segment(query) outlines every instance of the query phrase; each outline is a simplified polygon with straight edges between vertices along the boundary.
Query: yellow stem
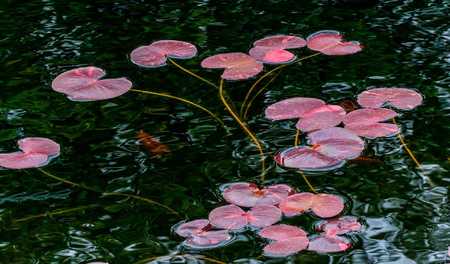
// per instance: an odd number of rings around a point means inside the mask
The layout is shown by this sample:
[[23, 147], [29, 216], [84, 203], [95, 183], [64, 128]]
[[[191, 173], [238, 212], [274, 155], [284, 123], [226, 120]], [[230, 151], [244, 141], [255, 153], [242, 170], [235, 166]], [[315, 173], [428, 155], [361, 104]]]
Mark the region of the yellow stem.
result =
[[[406, 144], [401, 133], [399, 132], [397, 135], [403, 147], [409, 155], [414, 162], [418, 168], [421, 168], [421, 165], [413, 153]], [[393, 123], [398, 127], [398, 125], [395, 119], [396, 118], [392, 118]]]
[[297, 128], [296, 132], [294, 144], [294, 146], [297, 146], [301, 143], [300, 140], [301, 131], [298, 129]]
[[115, 192], [105, 192], [101, 194], [105, 196], [120, 196], [134, 199], [138, 200], [151, 204], [157, 205], [166, 209], [172, 213], [178, 216], [180, 216], [180, 214], [178, 212], [171, 208], [165, 205], [150, 199], [143, 197], [131, 194]]
[[[245, 108], [245, 110], [242, 116], [245, 121], [247, 118], [248, 113], [253, 103], [260, 94], [267, 88], [268, 88], [271, 83], [279, 76], [282, 71], [282, 69], [278, 71], [276, 75], [275, 75], [260, 89], [258, 91], [247, 104]], [[244, 104], [243, 104], [241, 110], [244, 106]]]
[[171, 95], [167, 94], [149, 91], [134, 89], [130, 89], [130, 91], [132, 91], [145, 94], [154, 95], [168, 98], [183, 102], [184, 103], [188, 104], [197, 108], [207, 113], [212, 117], [218, 122], [222, 125], [221, 126], [225, 128], [225, 126], [222, 120], [216, 116], [216, 115], [206, 108], [198, 104], [193, 102], [186, 99]]
[[13, 220], [12, 223], [16, 223], [25, 222], [34, 219], [44, 217], [48, 217], [46, 216], [52, 217], [56, 215], [58, 215], [70, 213], [98, 207], [102, 206], [98, 204], [91, 204], [93, 205], [82, 206], [74, 208], [63, 209], [59, 209], [52, 211], [40, 214], [34, 215], [29, 216]]
[[168, 57], [168, 61], [181, 70], [186, 73], [208, 84], [209, 85], [218, 89], [218, 86], [210, 81], [189, 70], [180, 65], [173, 60], [169, 58]]
[[122, 196], [142, 201], [146, 202], [153, 205], [157, 205], [161, 207], [166, 209], [173, 214], [180, 216], [178, 212], [171, 208], [165, 205], [150, 199], [143, 197], [135, 195], [123, 193], [115, 192], [102, 192], [90, 187], [67, 180], [54, 175], [40, 168], [38, 168], [39, 171], [45, 175], [53, 179], [67, 184], [81, 189], [85, 189], [85, 190], [94, 192], [99, 193], [105, 196]]
[[298, 171], [301, 175], [303, 179], [306, 183], [311, 191], [316, 194], [317, 194], [317, 192], [313, 186], [312, 185], [307, 178], [307, 177], [302, 171]]
[[223, 92], [223, 86], [224, 80], [222, 79], [220, 80], [219, 91], [219, 95], [222, 102], [226, 108], [227, 110], [241, 127], [251, 139], [253, 141], [257, 148], [260, 154], [261, 164], [262, 168], [261, 177], [261, 181], [265, 181], [265, 159], [262, 145], [261, 144], [257, 138], [251, 131], [243, 121], [241, 121], [239, 117], [232, 109], [225, 98]]
[[[242, 109], [245, 109], [245, 105], [247, 102], [251, 94], [256, 87], [261, 81], [274, 72], [285, 67], [298, 63], [310, 58], [317, 56], [321, 54], [322, 53], [318, 52], [301, 58], [296, 60], [290, 64], [286, 64], [280, 65], [274, 68], [263, 75], [257, 80], [255, 82], [250, 88], [247, 93], [241, 106], [240, 113], [242, 117], [242, 115], [244, 110]], [[325, 47], [328, 48], [330, 47]]]

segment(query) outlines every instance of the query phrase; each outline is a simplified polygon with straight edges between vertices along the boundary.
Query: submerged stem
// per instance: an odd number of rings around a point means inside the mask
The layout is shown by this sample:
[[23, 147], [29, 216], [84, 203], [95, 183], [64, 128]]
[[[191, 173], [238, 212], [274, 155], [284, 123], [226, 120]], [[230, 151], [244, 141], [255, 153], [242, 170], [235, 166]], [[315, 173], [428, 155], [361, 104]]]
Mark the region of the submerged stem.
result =
[[193, 102], [186, 99], [171, 95], [167, 94], [149, 91], [134, 89], [130, 89], [130, 91], [132, 91], [145, 94], [154, 95], [168, 98], [183, 102], [184, 103], [188, 104], [197, 108], [207, 113], [212, 117], [218, 122], [219, 122], [221, 126], [225, 128], [225, 126], [222, 120], [209, 110], [206, 108], [198, 104]]
[[146, 202], [153, 205], [157, 205], [160, 207], [164, 208], [169, 211], [169, 212], [178, 216], [181, 216], [178, 212], [171, 208], [165, 205], [155, 201], [148, 198], [143, 197], [135, 195], [117, 192], [102, 192], [90, 187], [85, 186], [85, 185], [73, 182], [54, 175], [40, 168], [38, 168], [39, 171], [45, 175], [51, 178], [60, 182], [62, 182], [72, 186], [73, 187], [75, 187], [89, 191], [99, 193], [105, 196], [121, 196], [130, 198]]
[[[245, 110], [243, 114], [241, 113], [241, 117], [242, 116], [244, 120], [248, 119], [247, 118], [248, 113], [253, 103], [256, 99], [264, 90], [268, 88], [271, 83], [279, 76], [282, 71], [282, 69], [281, 69], [260, 89], [258, 91], [247, 104], [245, 108]], [[242, 113], [242, 110], [244, 107], [245, 102], [242, 104], [241, 111]]]
[[218, 89], [218, 86], [210, 81], [189, 70], [180, 65], [173, 60], [169, 58], [168, 57], [168, 61], [175, 66], [184, 72], [200, 80], [213, 87]]
[[[245, 106], [251, 94], [259, 83], [268, 76], [272, 74], [274, 72], [285, 67], [298, 63], [310, 58], [317, 56], [321, 54], [322, 53], [318, 52], [313, 54], [300, 58], [289, 64], [283, 64], [276, 67], [269, 71], [263, 75], [258, 79], [255, 82], [250, 88], [247, 93], [242, 104], [240, 111], [241, 116], [242, 116]], [[324, 49], [329, 48], [328, 46]]]
[[302, 171], [298, 171], [300, 175], [301, 175], [303, 179], [306, 183], [312, 192], [316, 194], [318, 193], [314, 187], [312, 185], [307, 178], [307, 177]]
[[301, 143], [300, 140], [301, 131], [298, 129], [297, 128], [296, 132], [294, 144], [294, 146], [297, 146]]
[[73, 208], [60, 209], [56, 209], [56, 210], [40, 214], [34, 215], [29, 216], [13, 220], [12, 223], [26, 222], [27, 221], [38, 218], [47, 217], [47, 216], [52, 217], [56, 215], [71, 213], [73, 212], [86, 210], [88, 209], [100, 207], [102, 205], [97, 204], [93, 204], [91, 205], [81, 206]]
[[[401, 133], [399, 132], [397, 135], [403, 147], [409, 155], [414, 162], [418, 168], [421, 168], [421, 164], [420, 163], [417, 159], [413, 153], [406, 144], [403, 137]], [[395, 119], [396, 118], [392, 118], [393, 123], [398, 127], [398, 125]]]
[[219, 91], [219, 96], [222, 102], [226, 108], [227, 110], [246, 133], [254, 143], [256, 146], [260, 154], [261, 164], [262, 168], [261, 177], [261, 181], [265, 181], [265, 158], [262, 145], [261, 144], [255, 135], [251, 131], [244, 122], [240, 120], [239, 116], [234, 112], [228, 103], [224, 96], [223, 85], [224, 80], [222, 79], [220, 80]]

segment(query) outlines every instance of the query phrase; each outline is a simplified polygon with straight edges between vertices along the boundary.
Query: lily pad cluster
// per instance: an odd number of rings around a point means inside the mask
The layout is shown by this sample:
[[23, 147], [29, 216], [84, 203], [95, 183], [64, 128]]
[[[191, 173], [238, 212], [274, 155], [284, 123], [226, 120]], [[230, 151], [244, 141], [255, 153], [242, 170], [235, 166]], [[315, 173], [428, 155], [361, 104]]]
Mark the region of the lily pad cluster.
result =
[[[361, 226], [355, 217], [347, 216], [333, 219], [344, 211], [344, 200], [338, 195], [321, 193], [317, 194], [305, 192], [296, 193], [290, 186], [283, 184], [272, 185], [261, 189], [254, 183], [240, 182], [230, 184], [222, 191], [222, 196], [229, 204], [215, 208], [209, 214], [208, 219], [199, 219], [183, 223], [174, 227], [174, 232], [185, 239], [183, 245], [196, 249], [210, 249], [224, 246], [229, 244], [237, 234], [248, 230], [253, 231], [260, 237], [269, 241], [263, 250], [265, 255], [271, 257], [285, 257], [299, 252], [306, 249], [319, 252], [335, 252], [347, 250], [351, 245], [348, 239], [340, 236], [349, 232], [359, 231]], [[328, 219], [318, 224], [318, 230], [322, 233], [310, 236], [299, 227], [283, 224], [276, 224], [284, 218], [297, 216], [311, 212], [315, 217]], [[327, 241], [324, 245], [321, 241]]]
[[346, 113], [344, 109], [337, 105], [329, 105], [320, 99], [301, 97], [290, 98], [275, 103], [267, 107], [265, 112], [266, 118], [273, 120], [299, 119], [296, 128], [301, 131], [307, 132], [307, 141], [304, 145], [291, 147], [281, 151], [275, 156], [275, 160], [279, 165], [289, 168], [294, 168], [306, 171], [326, 171], [335, 169], [344, 165], [346, 161], [356, 158], [362, 154], [366, 144], [362, 138], [373, 139], [380, 137], [389, 137], [399, 133], [400, 129], [396, 124], [386, 122], [398, 116], [398, 113], [382, 106], [388, 106], [402, 110], [410, 110], [421, 104], [423, 99], [421, 95], [413, 89], [403, 88], [376, 88], [365, 91], [358, 95], [358, 102], [363, 108], [354, 110]]

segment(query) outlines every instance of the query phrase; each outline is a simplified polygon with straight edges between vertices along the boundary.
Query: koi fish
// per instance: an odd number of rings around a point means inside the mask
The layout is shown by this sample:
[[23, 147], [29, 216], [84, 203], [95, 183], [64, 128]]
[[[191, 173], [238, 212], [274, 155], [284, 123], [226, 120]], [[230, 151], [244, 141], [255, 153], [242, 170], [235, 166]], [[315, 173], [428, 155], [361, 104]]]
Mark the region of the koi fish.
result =
[[171, 152], [168, 146], [159, 142], [160, 141], [153, 137], [148, 133], [142, 130], [140, 130], [137, 134], [137, 138], [140, 143], [144, 146], [150, 154], [157, 156], [163, 155]]
[[347, 99], [342, 101], [338, 104], [347, 112], [350, 112], [355, 110], [359, 108], [358, 104], [353, 100]]

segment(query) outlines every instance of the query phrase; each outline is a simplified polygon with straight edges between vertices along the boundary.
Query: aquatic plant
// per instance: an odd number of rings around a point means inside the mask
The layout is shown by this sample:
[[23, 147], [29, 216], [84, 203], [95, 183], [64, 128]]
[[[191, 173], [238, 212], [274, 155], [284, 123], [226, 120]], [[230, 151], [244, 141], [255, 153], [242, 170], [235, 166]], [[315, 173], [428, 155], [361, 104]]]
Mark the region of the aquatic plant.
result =
[[307, 248], [309, 243], [308, 237], [306, 232], [302, 229], [294, 226], [284, 224], [280, 224], [267, 227], [258, 232], [258, 235], [262, 237], [270, 240], [271, 242], [263, 248], [264, 255], [271, 257], [285, 257], [299, 252]]
[[288, 35], [274, 35], [258, 40], [253, 43], [253, 47], [249, 51], [249, 55], [251, 56], [260, 62], [267, 64], [282, 64], [291, 62], [296, 59], [296, 55], [286, 50], [287, 49], [295, 49], [304, 47], [306, 45], [306, 41], [302, 38], [296, 36]]

